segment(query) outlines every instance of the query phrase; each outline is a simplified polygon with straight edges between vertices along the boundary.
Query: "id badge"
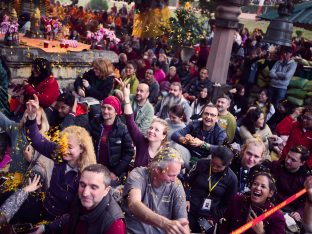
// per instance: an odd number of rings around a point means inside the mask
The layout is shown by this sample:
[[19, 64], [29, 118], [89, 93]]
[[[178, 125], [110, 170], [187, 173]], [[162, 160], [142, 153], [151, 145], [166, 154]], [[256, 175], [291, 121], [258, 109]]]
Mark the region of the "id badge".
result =
[[211, 207], [212, 200], [208, 198], [206, 198], [203, 203], [202, 208], [202, 210], [206, 211], [210, 211]]

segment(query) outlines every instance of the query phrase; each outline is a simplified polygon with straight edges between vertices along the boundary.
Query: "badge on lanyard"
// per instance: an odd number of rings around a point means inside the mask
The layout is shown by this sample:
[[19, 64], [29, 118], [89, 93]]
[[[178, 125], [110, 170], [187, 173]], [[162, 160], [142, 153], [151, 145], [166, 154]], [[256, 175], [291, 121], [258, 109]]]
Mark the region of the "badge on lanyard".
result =
[[210, 211], [211, 207], [212, 200], [208, 198], [206, 198], [203, 203], [202, 208], [202, 210], [206, 211]]

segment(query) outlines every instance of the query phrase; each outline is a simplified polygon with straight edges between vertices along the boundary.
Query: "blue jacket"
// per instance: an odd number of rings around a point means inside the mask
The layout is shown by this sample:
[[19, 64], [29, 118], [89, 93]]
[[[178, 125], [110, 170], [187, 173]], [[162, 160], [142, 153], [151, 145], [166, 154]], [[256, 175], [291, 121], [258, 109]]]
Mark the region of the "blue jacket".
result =
[[215, 127], [208, 131], [204, 131], [202, 125], [202, 121], [194, 121], [190, 123], [186, 126], [186, 127], [173, 133], [171, 139], [176, 142], [180, 144], [179, 139], [179, 137], [183, 136], [183, 137], [189, 134], [194, 137], [198, 138], [210, 144], [211, 146], [209, 151], [200, 147], [193, 147], [189, 145], [183, 145], [187, 148], [188, 148], [192, 156], [192, 157], [201, 158], [208, 157], [211, 152], [212, 151], [219, 145], [223, 144], [226, 137], [226, 133], [224, 129], [220, 127], [216, 122]]
[[271, 70], [269, 75], [271, 79], [270, 84], [271, 87], [283, 89], [287, 89], [289, 83], [295, 72], [297, 67], [297, 63], [292, 59], [287, 62], [284, 62], [280, 60], [276, 62]]

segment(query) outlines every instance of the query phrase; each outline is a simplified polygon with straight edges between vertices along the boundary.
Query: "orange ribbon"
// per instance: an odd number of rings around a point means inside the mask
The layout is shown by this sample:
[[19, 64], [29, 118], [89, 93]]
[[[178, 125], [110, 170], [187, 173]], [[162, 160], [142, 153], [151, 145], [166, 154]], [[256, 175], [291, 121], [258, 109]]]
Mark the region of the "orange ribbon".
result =
[[240, 234], [246, 231], [250, 228], [254, 226], [268, 217], [285, 206], [292, 202], [302, 195], [308, 191], [306, 189], [302, 189], [302, 190], [298, 192], [284, 201], [279, 204], [266, 212], [259, 216], [253, 220], [249, 222], [232, 232], [230, 233], [233, 234]]

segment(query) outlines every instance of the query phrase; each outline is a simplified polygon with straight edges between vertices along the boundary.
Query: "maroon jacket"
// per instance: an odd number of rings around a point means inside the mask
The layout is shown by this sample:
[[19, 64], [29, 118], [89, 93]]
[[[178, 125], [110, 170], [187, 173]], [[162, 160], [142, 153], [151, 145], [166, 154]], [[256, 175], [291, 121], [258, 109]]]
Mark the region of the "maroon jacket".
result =
[[[256, 207], [251, 207], [251, 201], [249, 195], [237, 194], [233, 199], [228, 208], [226, 212], [224, 217], [227, 221], [222, 222], [218, 229], [218, 234], [228, 234], [233, 231], [247, 223], [247, 218], [251, 208], [258, 216], [275, 206], [272, 203], [268, 202], [265, 203], [263, 209]], [[264, 225], [265, 233], [268, 234], [285, 234], [285, 226], [286, 226], [284, 217], [282, 211], [277, 211], [263, 221]], [[256, 234], [251, 227], [250, 229], [243, 233], [247, 234]]]

